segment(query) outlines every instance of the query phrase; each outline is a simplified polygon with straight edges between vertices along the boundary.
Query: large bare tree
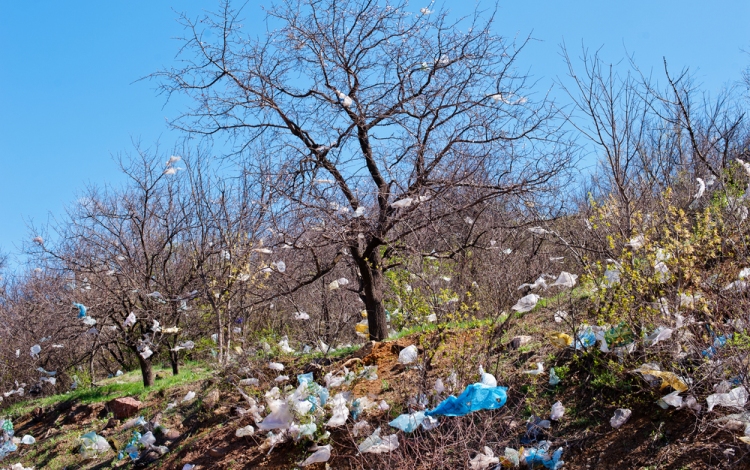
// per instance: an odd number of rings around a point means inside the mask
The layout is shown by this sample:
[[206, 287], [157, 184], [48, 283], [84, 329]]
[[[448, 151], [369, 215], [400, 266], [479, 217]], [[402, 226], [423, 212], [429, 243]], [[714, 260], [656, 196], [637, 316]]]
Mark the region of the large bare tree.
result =
[[350, 259], [359, 270], [358, 292], [366, 305], [370, 338], [379, 341], [387, 336], [383, 273], [391, 266], [388, 259], [405, 248], [402, 239], [457, 212], [466, 212], [500, 195], [527, 195], [550, 189], [571, 162], [567, 147], [561, 140], [554, 108], [544, 94], [538, 100], [526, 76], [515, 70], [516, 57], [527, 41], [517, 44], [496, 35], [493, 29], [494, 11], [474, 11], [472, 16], [456, 19], [448, 12], [416, 8], [403, 1], [349, 0], [288, 0], [268, 9], [268, 31], [260, 38], [242, 28], [239, 11], [226, 2], [218, 13], [194, 20], [183, 18], [188, 34], [180, 54], [183, 66], [156, 73], [165, 94], [187, 94], [195, 105], [172, 122], [175, 127], [208, 137], [226, 135], [234, 145], [233, 156], [258, 175], [260, 183], [272, 182], [275, 195], [269, 209], [295, 214], [296, 223], [277, 233], [278, 239], [298, 250], [322, 250], [308, 279], [317, 279], [344, 259]]

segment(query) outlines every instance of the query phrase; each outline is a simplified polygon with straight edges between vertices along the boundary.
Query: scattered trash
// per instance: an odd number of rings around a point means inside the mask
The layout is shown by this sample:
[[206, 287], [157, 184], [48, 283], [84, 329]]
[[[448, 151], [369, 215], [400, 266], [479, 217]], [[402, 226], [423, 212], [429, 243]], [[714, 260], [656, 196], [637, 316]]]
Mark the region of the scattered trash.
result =
[[688, 390], [687, 384], [680, 378], [672, 372], [665, 372], [654, 368], [654, 365], [648, 364], [644, 364], [634, 371], [642, 374], [645, 380], [652, 382], [654, 377], [661, 379], [661, 389], [671, 386], [675, 390], [679, 392], [684, 392]]
[[633, 412], [629, 409], [617, 409], [614, 414], [610, 421], [611, 426], [616, 429], [620, 427], [627, 422]]
[[557, 323], [561, 323], [567, 319], [568, 315], [568, 313], [564, 311], [557, 311], [554, 315], [554, 321]]
[[274, 370], [279, 371], [283, 371], [284, 369], [284, 365], [280, 363], [275, 362], [271, 362], [268, 364], [268, 368]]
[[524, 374], [533, 375], [540, 375], [544, 373], [544, 368], [543, 363], [539, 362], [538, 364], [537, 362], [537, 369], [529, 370], [527, 370], [523, 372]]
[[189, 391], [182, 400], [182, 402], [187, 402], [192, 400], [195, 398], [196, 394], [194, 391]]
[[36, 441], [34, 437], [30, 435], [26, 434], [28, 435], [24, 435], [22, 439], [21, 438], [21, 443], [25, 445], [31, 445], [35, 443]]
[[389, 422], [389, 425], [409, 434], [414, 431], [422, 424], [425, 419], [425, 412], [421, 411], [416, 412], [408, 414], [403, 414], [399, 416], [393, 420]]
[[569, 335], [565, 333], [549, 333], [548, 337], [553, 345], [562, 348], [570, 347], [573, 343], [573, 338]]
[[37, 344], [30, 348], [30, 353], [32, 357], [33, 358], [37, 358], [39, 354], [41, 351], [41, 346], [40, 346]]
[[678, 408], [682, 407], [683, 402], [683, 398], [678, 395], [681, 392], [675, 391], [659, 399], [657, 403], [662, 409], [667, 409], [671, 406]]

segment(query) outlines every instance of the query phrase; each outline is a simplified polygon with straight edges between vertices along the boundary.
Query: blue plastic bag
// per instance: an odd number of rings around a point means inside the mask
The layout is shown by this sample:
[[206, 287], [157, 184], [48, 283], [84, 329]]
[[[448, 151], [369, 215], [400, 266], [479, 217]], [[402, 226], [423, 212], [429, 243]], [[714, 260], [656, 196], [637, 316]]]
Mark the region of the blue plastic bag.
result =
[[73, 303], [74, 307], [78, 308], [79, 312], [78, 314], [78, 318], [82, 318], [86, 317], [87, 313], [87, 309], [83, 304], [77, 303]]
[[506, 403], [507, 397], [507, 387], [490, 387], [480, 383], [476, 383], [468, 386], [459, 397], [450, 396], [439, 404], [435, 409], [426, 412], [425, 415], [430, 416], [463, 416], [472, 412], [480, 410], [489, 410], [501, 408]]
[[540, 464], [547, 468], [554, 470], [561, 468], [564, 463], [560, 460], [563, 452], [563, 448], [559, 448], [551, 455], [548, 454], [549, 442], [543, 441], [538, 449], [529, 449], [528, 454], [525, 458], [528, 466], [532, 469], [536, 464]]
[[312, 383], [314, 380], [313, 374], [314, 373], [310, 372], [309, 373], [297, 375], [298, 383], [298, 385], [302, 385], [304, 383]]

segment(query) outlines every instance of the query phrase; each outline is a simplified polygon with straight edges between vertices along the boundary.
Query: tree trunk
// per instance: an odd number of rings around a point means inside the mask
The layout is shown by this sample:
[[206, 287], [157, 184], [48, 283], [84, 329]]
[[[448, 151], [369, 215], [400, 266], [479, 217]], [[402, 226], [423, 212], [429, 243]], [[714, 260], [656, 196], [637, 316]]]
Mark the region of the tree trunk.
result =
[[144, 359], [138, 354], [138, 358], [142, 374], [143, 381], [144, 387], [151, 387], [154, 383], [154, 377], [152, 369], [152, 364], [150, 359]]
[[367, 313], [368, 325], [370, 340], [377, 341], [382, 341], [387, 338], [388, 334], [387, 320], [385, 310], [383, 303], [384, 285], [383, 275], [380, 265], [380, 257], [377, 247], [371, 256], [369, 260], [357, 256], [353, 253], [355, 261], [359, 267], [363, 282], [364, 300]]
[[179, 374], [179, 369], [178, 352], [171, 352], [170, 355], [170, 359], [173, 375], [175, 376]]

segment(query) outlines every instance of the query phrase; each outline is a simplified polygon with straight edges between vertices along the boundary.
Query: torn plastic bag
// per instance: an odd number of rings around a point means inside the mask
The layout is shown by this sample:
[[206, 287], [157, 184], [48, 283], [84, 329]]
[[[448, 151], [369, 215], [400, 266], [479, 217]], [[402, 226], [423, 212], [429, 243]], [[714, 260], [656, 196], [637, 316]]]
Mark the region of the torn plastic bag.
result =
[[533, 375], [540, 375], [544, 373], [544, 368], [543, 363], [539, 362], [537, 364], [537, 369], [527, 370], [523, 372], [524, 374]]
[[415, 413], [407, 414], [403, 414], [399, 416], [393, 420], [389, 422], [390, 426], [397, 428], [404, 432], [410, 433], [416, 430], [422, 423], [425, 419], [425, 412], [421, 411]]
[[299, 466], [304, 467], [316, 463], [321, 463], [326, 462], [330, 459], [331, 455], [331, 444], [323, 446], [315, 446], [310, 449], [315, 452], [310, 456], [303, 462], [298, 464]]
[[468, 386], [460, 396], [456, 397], [452, 395], [440, 403], [436, 408], [425, 413], [428, 416], [463, 416], [475, 411], [497, 409], [501, 407], [506, 403], [507, 397], [507, 387], [489, 387], [480, 383], [476, 383]]
[[656, 344], [660, 341], [666, 340], [670, 338], [674, 330], [666, 327], [660, 326], [655, 329], [653, 333], [649, 335], [645, 338], [645, 343], [652, 346]]
[[503, 467], [507, 468], [509, 467], [514, 468], [520, 466], [520, 455], [519, 451], [511, 448], [506, 447], [504, 452], [504, 456], [500, 458], [500, 462]]
[[87, 313], [87, 309], [83, 304], [79, 303], [73, 303], [73, 306], [77, 308], [79, 310], [78, 317], [78, 318], [82, 318], [86, 317]]
[[726, 393], [718, 393], [707, 396], [708, 411], [710, 412], [717, 405], [736, 408], [743, 409], [748, 399], [748, 393], [744, 386], [740, 386], [733, 389]]
[[592, 327], [588, 326], [583, 326], [581, 330], [577, 335], [575, 346], [576, 349], [588, 348], [596, 345], [596, 335]]
[[383, 453], [390, 452], [399, 447], [399, 442], [396, 434], [380, 438], [381, 428], [377, 428], [372, 435], [368, 436], [358, 447], [359, 453]]
[[418, 352], [416, 345], [410, 345], [402, 350], [399, 354], [398, 362], [402, 364], [411, 364], [417, 360]]
[[80, 453], [84, 459], [88, 459], [95, 458], [98, 454], [108, 452], [111, 448], [106, 439], [94, 432], [90, 432], [81, 436], [82, 446], [81, 444]]
[[620, 427], [627, 422], [633, 412], [629, 409], [617, 409], [614, 414], [610, 421], [611, 426], [616, 429]]
[[495, 456], [493, 452], [489, 447], [485, 446], [482, 452], [478, 453], [475, 457], [471, 459], [469, 463], [469, 467], [473, 470], [482, 470], [490, 468], [493, 465], [499, 464], [500, 462], [499, 458]]

